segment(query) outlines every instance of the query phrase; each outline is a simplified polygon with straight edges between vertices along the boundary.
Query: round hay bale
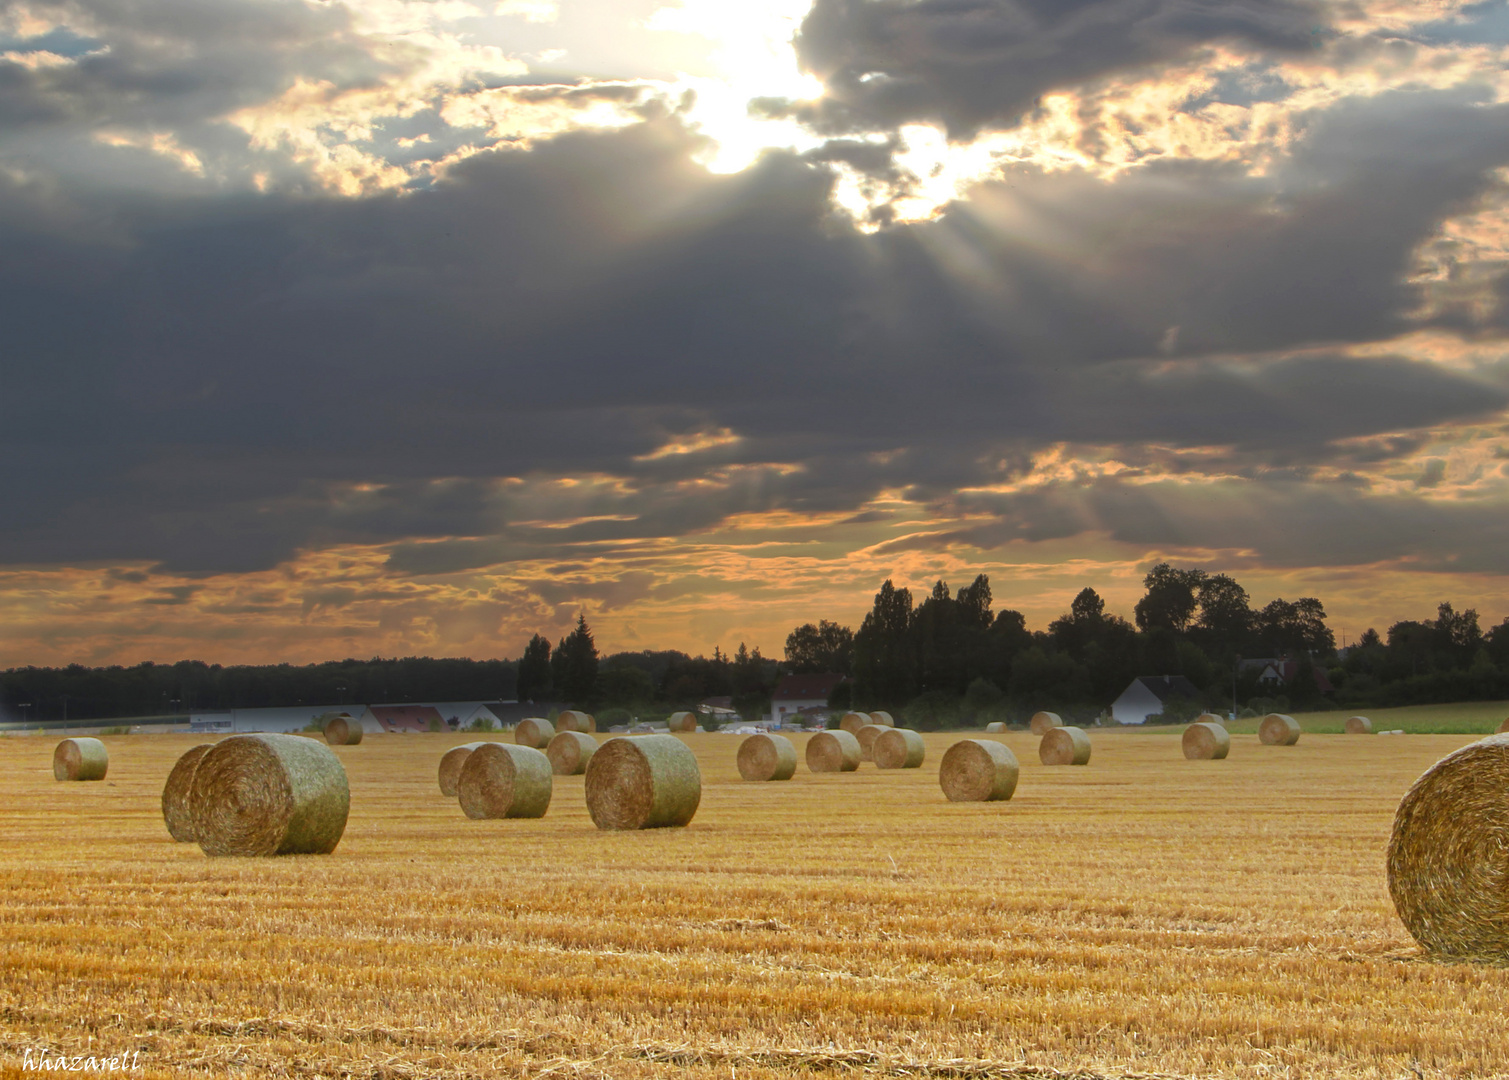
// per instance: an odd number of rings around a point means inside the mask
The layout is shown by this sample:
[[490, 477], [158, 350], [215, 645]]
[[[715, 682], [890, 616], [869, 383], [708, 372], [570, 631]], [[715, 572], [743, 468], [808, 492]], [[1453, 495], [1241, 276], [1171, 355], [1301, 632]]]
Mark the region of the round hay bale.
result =
[[1091, 743], [1088, 734], [1078, 727], [1066, 726], [1047, 730], [1040, 743], [1039, 754], [1041, 764], [1049, 766], [1060, 765], [1084, 765], [1088, 763], [1091, 753]]
[[892, 729], [879, 725], [869, 724], [860, 728], [854, 734], [859, 743], [861, 750], [861, 761], [873, 761], [873, 748], [876, 738], [884, 732]]
[[1226, 722], [1226, 718], [1218, 714], [1206, 712], [1199, 715], [1193, 722], [1198, 723], [1216, 723], [1224, 725]]
[[684, 742], [670, 735], [653, 734], [634, 738], [611, 739], [600, 746], [588, 764], [584, 789], [590, 817], [599, 829], [626, 830], [684, 826], [691, 821], [700, 803], [701, 779], [696, 757]]
[[877, 710], [868, 714], [870, 718], [869, 722], [875, 725], [885, 727], [895, 727], [895, 720], [889, 712], [881, 710]]
[[1226, 758], [1230, 748], [1230, 736], [1224, 725], [1208, 723], [1195, 723], [1187, 727], [1182, 737], [1182, 749], [1185, 758], [1191, 760], [1217, 760]]
[[1007, 725], [1003, 722], [991, 722], [986, 725], [985, 730], [986, 734], [1004, 734], [1008, 730]]
[[1370, 718], [1359, 716], [1348, 717], [1345, 723], [1345, 734], [1372, 734], [1372, 724]]
[[699, 731], [696, 714], [688, 711], [679, 711], [671, 714], [668, 721], [669, 731], [675, 733], [690, 733]]
[[597, 731], [595, 717], [583, 711], [577, 710], [564, 710], [559, 712], [555, 720], [554, 727], [557, 732], [566, 731], [573, 731], [583, 733], [593, 733]]
[[884, 729], [873, 745], [873, 761], [879, 769], [903, 769], [920, 768], [925, 756], [925, 746], [922, 736], [916, 731], [892, 727]]
[[580, 775], [584, 773], [590, 759], [598, 746], [597, 741], [587, 733], [572, 730], [559, 732], [551, 739], [545, 751], [555, 775]]
[[1030, 722], [1030, 729], [1032, 734], [1040, 736], [1046, 733], [1049, 729], [1063, 726], [1063, 721], [1059, 715], [1053, 712], [1041, 711], [1033, 715]]
[[778, 781], [791, 779], [796, 771], [797, 757], [794, 745], [786, 736], [771, 734], [756, 734], [747, 738], [741, 743], [737, 755], [737, 766], [742, 779], [749, 781]]
[[1283, 714], [1272, 713], [1265, 716], [1260, 723], [1258, 731], [1260, 742], [1266, 745], [1290, 746], [1296, 744], [1301, 734], [1300, 724], [1291, 717]]
[[364, 733], [360, 720], [344, 715], [336, 717], [328, 722], [325, 729], [325, 736], [329, 745], [356, 745], [362, 742]]
[[1503, 884], [1509, 879], [1509, 735], [1492, 735], [1453, 752], [1428, 769], [1405, 794], [1396, 813], [1386, 859], [1389, 891], [1402, 922], [1419, 944], [1430, 953], [1459, 958], [1509, 959], [1509, 897]]
[[313, 739], [278, 733], [233, 735], [212, 746], [200, 759], [193, 776], [189, 797], [195, 839], [208, 856], [266, 856], [288, 854], [323, 854], [333, 851], [342, 837], [349, 816], [349, 787], [345, 770], [331, 748]]
[[552, 763], [546, 755], [533, 747], [493, 742], [484, 744], [474, 749], [464, 762], [457, 780], [457, 795], [460, 806], [466, 816], [473, 819], [538, 818], [546, 815], [552, 795]]
[[868, 713], [848, 712], [841, 718], [839, 729], [855, 735], [861, 727], [871, 725], [872, 721]]
[[1506, 718], [1500, 725], [1497, 730], [1498, 733], [1509, 733], [1509, 718]]
[[969, 739], [955, 743], [945, 752], [940, 765], [940, 785], [949, 802], [1010, 800], [1016, 788], [1019, 774], [1018, 761], [1010, 749], [1003, 744], [992, 740]]
[[194, 772], [200, 759], [214, 744], [206, 743], [192, 747], [180, 757], [168, 775], [162, 794], [161, 805], [164, 821], [173, 840], [177, 842], [190, 842], [194, 841], [193, 821], [188, 799]]
[[99, 739], [87, 737], [77, 737], [63, 740], [56, 746], [53, 757], [53, 770], [56, 781], [81, 781], [104, 780], [108, 767], [108, 751]]
[[861, 749], [856, 736], [845, 730], [819, 732], [808, 741], [805, 752], [805, 759], [810, 771], [816, 773], [856, 771], [861, 760]]
[[550, 721], [543, 718], [527, 718], [519, 722], [515, 729], [515, 742], [519, 745], [535, 749], [543, 750], [554, 736], [556, 732]]
[[454, 798], [457, 794], [457, 782], [462, 769], [470, 753], [485, 743], [481, 741], [476, 741], [455, 747], [445, 753], [440, 760], [438, 774], [439, 787], [444, 796]]

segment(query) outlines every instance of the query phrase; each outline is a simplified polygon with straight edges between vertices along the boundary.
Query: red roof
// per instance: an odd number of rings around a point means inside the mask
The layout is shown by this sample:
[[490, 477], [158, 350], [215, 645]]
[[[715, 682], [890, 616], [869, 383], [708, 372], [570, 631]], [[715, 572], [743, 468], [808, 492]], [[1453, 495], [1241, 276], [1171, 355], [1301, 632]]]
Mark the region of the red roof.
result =
[[779, 701], [819, 700], [825, 702], [839, 685], [847, 680], [847, 676], [832, 673], [789, 675], [783, 677], [773, 693], [773, 699]]
[[372, 706], [370, 710], [385, 732], [395, 733], [404, 732], [423, 732], [431, 730], [434, 725], [444, 730], [443, 719], [439, 711], [432, 706], [400, 706]]

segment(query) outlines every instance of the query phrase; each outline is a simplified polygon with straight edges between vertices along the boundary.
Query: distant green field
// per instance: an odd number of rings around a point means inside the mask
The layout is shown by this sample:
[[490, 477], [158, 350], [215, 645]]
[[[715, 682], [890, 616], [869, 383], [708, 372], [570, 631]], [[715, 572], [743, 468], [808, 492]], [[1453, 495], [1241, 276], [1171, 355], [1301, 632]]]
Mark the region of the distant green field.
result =
[[[1374, 732], [1401, 729], [1410, 734], [1489, 734], [1495, 732], [1509, 714], [1509, 702], [1470, 702], [1466, 703], [1412, 706], [1384, 709], [1362, 709], [1299, 713], [1293, 714], [1307, 733], [1342, 733], [1347, 718], [1356, 714], [1371, 719]], [[1234, 733], [1256, 733], [1260, 717], [1227, 723], [1228, 730]], [[1148, 731], [1182, 731], [1184, 725], [1158, 725], [1147, 727]]]

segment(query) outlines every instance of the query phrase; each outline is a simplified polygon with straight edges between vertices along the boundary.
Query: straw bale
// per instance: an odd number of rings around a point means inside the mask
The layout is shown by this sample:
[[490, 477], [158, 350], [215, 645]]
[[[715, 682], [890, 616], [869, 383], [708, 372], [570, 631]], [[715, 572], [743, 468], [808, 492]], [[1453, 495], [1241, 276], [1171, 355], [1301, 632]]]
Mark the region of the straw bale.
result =
[[590, 734], [572, 730], [558, 732], [547, 746], [546, 753], [555, 775], [580, 775], [584, 773], [590, 759], [599, 745]]
[[922, 765], [925, 755], [925, 746], [922, 736], [916, 731], [898, 728], [887, 728], [875, 741], [873, 747], [873, 760], [877, 767], [883, 769], [907, 769], [918, 768]]
[[193, 746], [179, 758], [170, 772], [164, 786], [161, 799], [161, 805], [164, 821], [173, 840], [179, 842], [192, 842], [194, 838], [192, 817], [188, 800], [194, 772], [203, 755], [214, 744], [207, 743]]
[[583, 733], [595, 733], [597, 729], [595, 717], [581, 710], [564, 710], [558, 713], [554, 725], [556, 732], [573, 731]]
[[1091, 742], [1088, 734], [1078, 727], [1066, 726], [1050, 729], [1044, 734], [1040, 743], [1039, 754], [1041, 764], [1049, 766], [1060, 765], [1084, 765], [1088, 763], [1091, 755]]
[[847, 712], [840, 721], [840, 730], [856, 735], [859, 729], [872, 723], [870, 714], [855, 712]]
[[53, 757], [53, 770], [56, 781], [81, 781], [104, 780], [108, 767], [108, 751], [100, 740], [88, 737], [77, 737], [63, 740], [56, 746]]
[[669, 732], [690, 733], [699, 731], [696, 714], [688, 711], [673, 712], [668, 721]]
[[1198, 723], [1216, 723], [1224, 725], [1226, 722], [1226, 718], [1219, 714], [1206, 712], [1199, 715], [1193, 722]]
[[940, 785], [948, 801], [1003, 801], [1011, 798], [1017, 786], [1019, 771], [1017, 759], [1008, 746], [993, 740], [969, 739], [955, 743], [945, 752], [940, 765]]
[[1427, 952], [1445, 957], [1509, 961], [1509, 897], [1504, 883], [1509, 880], [1509, 735], [1493, 735], [1455, 751], [1432, 766], [1414, 783], [1397, 808], [1386, 861], [1389, 892], [1405, 927]]
[[215, 744], [201, 757], [193, 775], [189, 797], [195, 839], [209, 856], [266, 856], [288, 854], [323, 854], [333, 851], [343, 835], [349, 813], [350, 797], [346, 773], [338, 758], [324, 743], [290, 734], [262, 733], [231, 736]]
[[742, 778], [747, 781], [778, 781], [791, 779], [795, 773], [797, 762], [796, 750], [791, 740], [782, 735], [762, 733], [750, 736], [741, 743], [737, 755], [737, 767]]
[[457, 782], [462, 769], [471, 752], [483, 745], [484, 741], [475, 741], [457, 746], [446, 752], [440, 760], [438, 772], [439, 787], [443, 795], [453, 798], [457, 796]]
[[1347, 719], [1345, 723], [1345, 734], [1372, 734], [1372, 724], [1370, 718], [1359, 716], [1354, 716]]
[[806, 762], [810, 771], [815, 773], [856, 771], [861, 761], [861, 749], [856, 736], [846, 730], [818, 732], [808, 741], [805, 752]]
[[1053, 712], [1041, 711], [1033, 715], [1030, 722], [1030, 729], [1032, 734], [1041, 736], [1051, 728], [1063, 726], [1063, 721], [1059, 715]]
[[889, 712], [880, 710], [869, 712], [869, 723], [879, 726], [886, 727], [895, 727], [895, 720]]
[[1291, 717], [1283, 714], [1271, 713], [1262, 718], [1258, 731], [1260, 742], [1266, 745], [1275, 745], [1288, 746], [1296, 744], [1301, 734], [1300, 724]]
[[338, 716], [327, 722], [325, 729], [325, 736], [329, 745], [356, 745], [362, 742], [364, 733], [360, 720], [347, 716]]
[[466, 816], [473, 819], [538, 818], [546, 815], [552, 796], [552, 763], [545, 753], [530, 746], [490, 742], [475, 748], [465, 760], [457, 780], [457, 795], [460, 806]]
[[869, 724], [860, 728], [854, 734], [860, 745], [862, 761], [873, 761], [873, 748], [876, 738], [884, 732], [892, 729], [879, 725]]
[[1506, 718], [1500, 725], [1497, 730], [1498, 733], [1509, 733], [1509, 718]]
[[1008, 729], [1007, 723], [1001, 722], [991, 722], [986, 725], [985, 730], [986, 734], [1004, 734]]
[[1230, 736], [1224, 725], [1209, 723], [1193, 723], [1185, 730], [1182, 737], [1182, 746], [1184, 757], [1190, 760], [1217, 760], [1226, 758], [1230, 748]]
[[629, 738], [618, 738], [602, 743], [588, 764], [584, 788], [590, 817], [599, 829], [626, 830], [684, 826], [691, 821], [701, 801], [701, 778], [696, 756], [685, 743], [671, 735], [655, 734]]
[[527, 718], [519, 722], [515, 729], [515, 742], [519, 745], [541, 750], [547, 746], [556, 733], [554, 727], [549, 720], [542, 718]]

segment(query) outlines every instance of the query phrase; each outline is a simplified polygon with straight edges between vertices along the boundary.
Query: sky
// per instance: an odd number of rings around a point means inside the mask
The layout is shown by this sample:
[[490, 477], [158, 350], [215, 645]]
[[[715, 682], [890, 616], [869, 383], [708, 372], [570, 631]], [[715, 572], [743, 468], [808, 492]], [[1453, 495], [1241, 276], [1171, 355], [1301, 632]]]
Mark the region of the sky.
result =
[[380, 655], [516, 657], [536, 630], [557, 639], [584, 612], [602, 650], [755, 646], [777, 657], [791, 627], [827, 617], [856, 627], [884, 578], [918, 591], [988, 573], [996, 601], [1042, 629], [1088, 584], [1126, 617], [1158, 560], [1235, 575], [1255, 600], [1320, 596], [1340, 641], [1451, 602], [1496, 624], [1509, 609], [1509, 4], [1431, 0], [813, 0], [0, 0], [0, 665], [177, 661], [256, 663]]

